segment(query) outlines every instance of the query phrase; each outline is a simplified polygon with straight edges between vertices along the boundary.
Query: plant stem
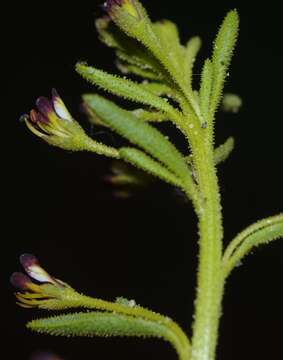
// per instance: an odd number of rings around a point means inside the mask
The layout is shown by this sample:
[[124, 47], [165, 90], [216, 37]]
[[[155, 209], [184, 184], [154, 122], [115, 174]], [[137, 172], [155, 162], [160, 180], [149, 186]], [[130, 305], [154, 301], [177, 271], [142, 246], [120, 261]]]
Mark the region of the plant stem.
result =
[[202, 141], [196, 141], [192, 146], [193, 155], [199, 190], [202, 197], [202, 205], [198, 212], [199, 222], [199, 265], [197, 279], [197, 289], [193, 329], [192, 350], [192, 360], [214, 360], [215, 354], [220, 314], [224, 283], [221, 266], [222, 246], [222, 222], [220, 198], [218, 183], [214, 162], [212, 141], [203, 136]]

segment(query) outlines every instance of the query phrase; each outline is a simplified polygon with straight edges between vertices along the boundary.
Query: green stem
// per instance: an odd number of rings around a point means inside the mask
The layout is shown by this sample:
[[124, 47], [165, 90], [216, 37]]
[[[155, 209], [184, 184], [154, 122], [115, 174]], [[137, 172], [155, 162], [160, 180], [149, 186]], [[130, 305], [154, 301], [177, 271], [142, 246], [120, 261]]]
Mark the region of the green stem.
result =
[[215, 356], [216, 345], [224, 283], [221, 264], [222, 248], [222, 222], [220, 198], [218, 183], [214, 161], [212, 141], [203, 135], [201, 142], [197, 139], [191, 143], [199, 190], [202, 197], [202, 205], [198, 212], [199, 222], [199, 264], [197, 280], [197, 289], [193, 330], [192, 349], [192, 360], [213, 360]]

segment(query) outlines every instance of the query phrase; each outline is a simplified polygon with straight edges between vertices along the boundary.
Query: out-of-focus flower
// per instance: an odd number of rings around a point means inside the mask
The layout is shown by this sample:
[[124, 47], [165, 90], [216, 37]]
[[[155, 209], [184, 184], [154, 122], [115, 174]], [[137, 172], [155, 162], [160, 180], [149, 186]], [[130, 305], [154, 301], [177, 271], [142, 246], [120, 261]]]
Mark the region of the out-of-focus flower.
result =
[[227, 93], [223, 95], [222, 104], [222, 110], [226, 112], [238, 113], [241, 108], [243, 104], [242, 99], [236, 94], [231, 93]]
[[125, 199], [130, 197], [140, 191], [143, 190], [153, 182], [153, 177], [152, 177], [144, 172], [137, 169], [127, 164], [120, 161], [113, 161], [111, 168], [111, 174], [104, 176], [104, 180], [108, 183], [112, 185], [114, 190], [113, 195], [118, 198]]
[[38, 307], [44, 309], [61, 309], [69, 307], [73, 302], [74, 304], [79, 294], [67, 284], [49, 275], [40, 265], [36, 257], [30, 254], [24, 254], [20, 256], [20, 261], [28, 276], [20, 272], [16, 272], [12, 274], [10, 280], [12, 285], [21, 290], [22, 291], [16, 293], [17, 302], [21, 307], [30, 308]]
[[64, 149], [76, 151], [81, 150], [87, 150], [91, 140], [85, 133], [81, 126], [73, 119], [62, 100], [54, 88], [52, 91], [52, 99], [50, 100], [44, 97], [39, 97], [36, 102], [37, 110], [31, 110], [29, 115], [23, 115], [21, 119], [24, 120], [29, 129], [35, 134], [50, 144]]

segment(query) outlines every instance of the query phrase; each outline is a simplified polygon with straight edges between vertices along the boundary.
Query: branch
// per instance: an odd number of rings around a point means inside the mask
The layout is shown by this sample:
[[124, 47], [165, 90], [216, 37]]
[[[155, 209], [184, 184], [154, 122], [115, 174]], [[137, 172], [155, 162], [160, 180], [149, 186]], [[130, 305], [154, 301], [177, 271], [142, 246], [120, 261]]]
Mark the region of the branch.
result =
[[258, 246], [262, 244], [266, 244], [272, 241], [283, 237], [283, 214], [279, 214], [279, 215], [263, 219], [251, 225], [236, 236], [230, 243], [224, 253], [223, 260], [224, 274], [226, 278], [233, 269], [253, 248]]

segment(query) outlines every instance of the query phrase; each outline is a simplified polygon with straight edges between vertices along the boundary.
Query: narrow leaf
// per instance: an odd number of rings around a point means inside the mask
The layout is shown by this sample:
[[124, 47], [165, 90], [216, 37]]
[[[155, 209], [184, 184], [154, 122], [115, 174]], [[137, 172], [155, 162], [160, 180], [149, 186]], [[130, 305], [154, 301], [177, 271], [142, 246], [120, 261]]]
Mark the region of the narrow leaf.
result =
[[214, 160], [216, 165], [220, 163], [225, 161], [229, 156], [234, 148], [234, 139], [233, 137], [229, 137], [224, 143], [215, 149], [214, 154]]
[[[195, 100], [192, 90], [187, 86], [184, 62], [181, 63], [180, 55], [176, 57], [173, 51], [168, 51], [168, 47], [164, 45], [164, 34], [162, 35], [153, 27], [155, 26], [150, 20], [140, 2], [134, 0], [134, 5], [137, 16], [131, 16], [124, 5], [113, 7], [110, 15], [117, 26], [129, 36], [135, 39], [145, 46], [162, 65], [167, 73], [170, 74], [172, 85], [175, 84], [183, 93], [189, 102], [191, 107], [199, 119], [202, 122], [202, 117], [198, 104]], [[170, 36], [172, 38], [172, 32]]]
[[154, 338], [159, 338], [170, 343], [175, 350], [180, 358], [187, 358], [187, 355], [190, 351], [190, 344], [189, 340], [179, 327], [172, 327], [172, 322], [167, 317], [167, 322], [152, 321], [147, 319], [112, 313], [102, 312], [90, 312], [86, 313], [75, 313], [34, 320], [27, 324], [28, 328], [39, 333], [57, 336], [74, 337], [80, 336], [93, 337], [97, 336], [102, 337], [125, 337]]
[[206, 123], [210, 126], [210, 110], [211, 92], [212, 88], [213, 72], [213, 67], [211, 61], [207, 59], [204, 64], [202, 71], [201, 78], [201, 82], [199, 95], [200, 107], [203, 117]]
[[197, 55], [201, 47], [201, 40], [200, 38], [196, 36], [197, 37], [192, 37], [188, 42], [186, 46], [186, 52], [185, 63], [187, 74], [187, 81], [188, 85], [192, 88], [192, 76], [193, 68], [196, 58]]
[[137, 149], [131, 148], [120, 148], [119, 153], [120, 157], [138, 168], [143, 170], [156, 177], [157, 177], [166, 182], [172, 184], [181, 188], [182, 184], [180, 180], [171, 172], [159, 163], [151, 158], [143, 152]]
[[184, 71], [184, 67], [185, 49], [180, 43], [179, 33], [176, 25], [172, 22], [168, 20], [162, 20], [164, 21], [159, 21], [152, 24], [152, 28], [159, 40], [161, 45], [164, 52], [166, 51], [168, 59], [170, 60], [174, 67], [178, 68]]
[[121, 78], [117, 76], [109, 74], [101, 70], [86, 65], [79, 62], [76, 67], [77, 72], [85, 79], [103, 89], [112, 93], [130, 100], [150, 106], [169, 114], [174, 118], [178, 118], [178, 114], [176, 110], [163, 99], [144, 89], [136, 83], [130, 80]]
[[[103, 17], [96, 20], [96, 27], [98, 31], [100, 36], [100, 40], [106, 44], [106, 45], [115, 49], [117, 57], [124, 62], [132, 65], [131, 69], [134, 70], [140, 69], [141, 70], [147, 70], [153, 77], [155, 73], [155, 77], [161, 78], [161, 70], [159, 62], [152, 56], [150, 52], [137, 41], [134, 39], [129, 37], [122, 32], [113, 22], [110, 18]], [[124, 66], [125, 67], [129, 66], [126, 63]]]
[[175, 347], [180, 346], [179, 341], [173, 332], [162, 324], [141, 318], [132, 317], [130, 316], [104, 312], [92, 312], [82, 313], [75, 313], [50, 317], [31, 321], [27, 325], [28, 328], [39, 333], [47, 334], [55, 336], [63, 336], [67, 337], [76, 336], [80, 336], [93, 337], [97, 336], [104, 337], [140, 337], [144, 338], [151, 337], [161, 338], [169, 342]]
[[238, 33], [239, 24], [239, 20], [238, 15], [236, 9], [228, 13], [223, 22], [221, 26], [215, 41], [212, 60], [213, 68], [213, 83], [212, 90], [211, 107], [211, 111], [214, 113], [221, 99], [225, 80], [227, 76], [227, 71], [230, 64]]
[[165, 165], [176, 175], [183, 179], [187, 179], [189, 175], [189, 169], [183, 157], [171, 142], [161, 133], [156, 129], [147, 123], [141, 121], [130, 112], [125, 110], [108, 100], [100, 96], [90, 94], [82, 96], [84, 100], [91, 109], [106, 123], [115, 131], [136, 145], [142, 148]]

